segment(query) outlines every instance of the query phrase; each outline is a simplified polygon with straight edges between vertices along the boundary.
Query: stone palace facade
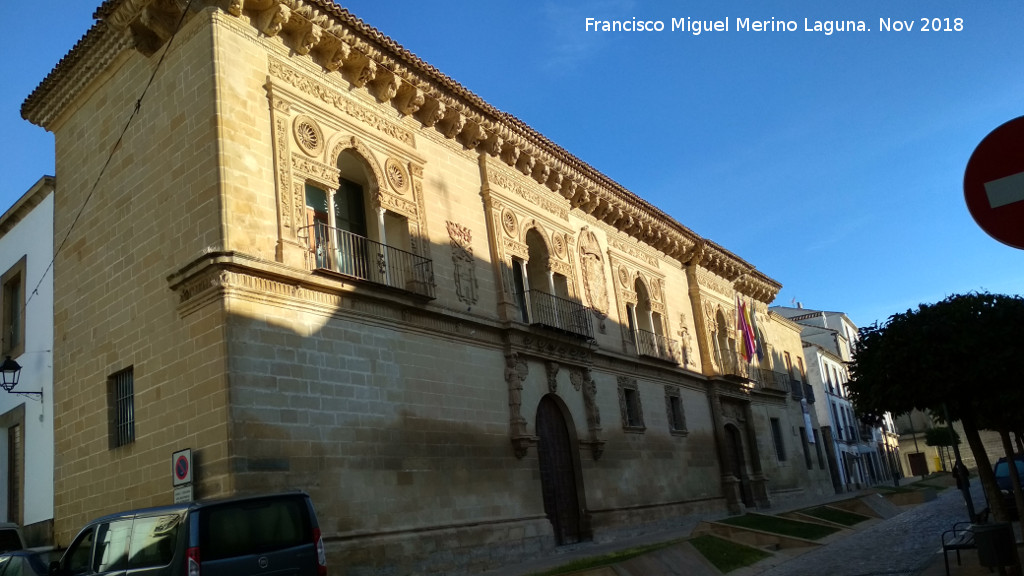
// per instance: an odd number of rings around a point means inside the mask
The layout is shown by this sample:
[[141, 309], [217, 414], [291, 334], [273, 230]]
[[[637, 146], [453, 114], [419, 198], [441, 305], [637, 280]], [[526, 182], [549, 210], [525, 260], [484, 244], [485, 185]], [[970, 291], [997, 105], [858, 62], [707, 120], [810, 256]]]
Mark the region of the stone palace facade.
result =
[[[54, 269], [55, 541], [65, 546], [87, 519], [120, 509], [172, 502], [171, 458], [178, 449], [192, 448], [196, 498], [300, 488], [314, 496], [333, 573], [472, 573], [549, 548], [686, 517], [772, 507], [833, 493], [804, 371], [799, 325], [767, 310], [781, 285], [727, 249], [698, 235], [513, 117], [495, 108], [330, 0], [193, 0], [132, 0], [107, 0], [96, 10], [94, 25], [27, 99], [21, 113], [55, 135], [54, 235], [60, 248]], [[759, 355], [745, 358], [741, 308], [748, 310]]]

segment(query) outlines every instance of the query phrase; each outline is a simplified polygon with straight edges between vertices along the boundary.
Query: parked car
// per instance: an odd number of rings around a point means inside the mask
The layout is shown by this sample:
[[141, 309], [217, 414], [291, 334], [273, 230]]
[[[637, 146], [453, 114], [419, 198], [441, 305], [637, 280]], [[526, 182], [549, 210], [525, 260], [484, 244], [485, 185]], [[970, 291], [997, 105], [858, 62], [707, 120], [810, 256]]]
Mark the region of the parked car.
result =
[[311, 499], [303, 492], [289, 493], [207, 501], [121, 512], [94, 520], [79, 532], [60, 560], [51, 567], [50, 576], [70, 576], [111, 573], [128, 576], [326, 576], [326, 559], [323, 541]]
[[49, 566], [52, 560], [59, 556], [59, 552], [47, 546], [47, 548], [22, 549], [5, 552], [0, 555], [0, 576], [48, 576]]
[[[998, 459], [993, 469], [996, 481], [1001, 493], [1002, 500], [1011, 520], [1017, 520], [1019, 516], [1014, 495], [1009, 465], [1006, 458], [1003, 457]], [[1022, 479], [1024, 479], [1024, 454], [1014, 455], [1014, 460], [1018, 475]]]
[[24, 549], [25, 548], [23, 539], [21, 535], [19, 525], [8, 522], [0, 522], [0, 553], [11, 551]]

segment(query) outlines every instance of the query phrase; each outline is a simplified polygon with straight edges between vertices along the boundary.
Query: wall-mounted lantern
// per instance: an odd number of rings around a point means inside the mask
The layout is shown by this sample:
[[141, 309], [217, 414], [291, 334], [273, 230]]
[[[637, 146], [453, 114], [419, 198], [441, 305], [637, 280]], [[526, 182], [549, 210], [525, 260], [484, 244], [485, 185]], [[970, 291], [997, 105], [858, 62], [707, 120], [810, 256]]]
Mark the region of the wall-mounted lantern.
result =
[[6, 392], [24, 396], [33, 396], [37, 397], [41, 400], [43, 391], [33, 392], [14, 391], [15, 386], [17, 386], [19, 382], [22, 367], [8, 355], [4, 361], [0, 365], [0, 385]]

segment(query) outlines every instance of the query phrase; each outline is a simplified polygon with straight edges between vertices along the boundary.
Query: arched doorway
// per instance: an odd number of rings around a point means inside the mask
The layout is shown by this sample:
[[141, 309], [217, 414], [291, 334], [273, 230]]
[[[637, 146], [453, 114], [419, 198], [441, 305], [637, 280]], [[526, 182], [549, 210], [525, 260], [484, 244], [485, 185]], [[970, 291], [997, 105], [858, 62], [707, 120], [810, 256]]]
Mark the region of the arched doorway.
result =
[[561, 404], [556, 398], [549, 394], [541, 399], [536, 413], [536, 431], [539, 438], [538, 451], [544, 507], [545, 512], [552, 524], [557, 545], [577, 543], [583, 539], [581, 516], [581, 503], [577, 486], [578, 452], [574, 449], [576, 442], [570, 431], [571, 418], [565, 413]]
[[753, 496], [749, 478], [747, 471], [746, 460], [743, 445], [742, 434], [738, 427], [732, 424], [727, 424], [725, 428], [728, 441], [729, 453], [728, 461], [729, 471], [739, 483], [740, 498], [745, 506], [750, 507], [754, 506]]

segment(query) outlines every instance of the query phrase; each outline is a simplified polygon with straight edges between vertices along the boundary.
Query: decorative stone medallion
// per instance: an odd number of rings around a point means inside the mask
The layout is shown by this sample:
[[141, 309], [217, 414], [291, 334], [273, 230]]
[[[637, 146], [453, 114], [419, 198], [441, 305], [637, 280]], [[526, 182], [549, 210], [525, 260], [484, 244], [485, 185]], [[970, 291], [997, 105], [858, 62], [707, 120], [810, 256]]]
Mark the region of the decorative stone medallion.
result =
[[400, 163], [392, 158], [388, 158], [385, 162], [385, 173], [388, 181], [397, 193], [402, 194], [408, 191], [409, 185], [409, 179], [405, 171]]
[[321, 130], [315, 121], [311, 118], [307, 116], [299, 116], [294, 120], [293, 129], [294, 137], [300, 148], [307, 154], [311, 156], [315, 156], [319, 154], [323, 148], [324, 138]]
[[618, 268], [618, 279], [620, 283], [624, 288], [630, 288], [629, 277], [629, 273], [623, 265]]
[[556, 256], [561, 259], [565, 259], [566, 253], [566, 247], [564, 238], [561, 234], [555, 233], [552, 237], [552, 242], [553, 250]]
[[518, 220], [515, 214], [510, 210], [506, 208], [501, 212], [501, 220], [502, 226], [507, 235], [511, 237], [516, 237], [518, 230]]

